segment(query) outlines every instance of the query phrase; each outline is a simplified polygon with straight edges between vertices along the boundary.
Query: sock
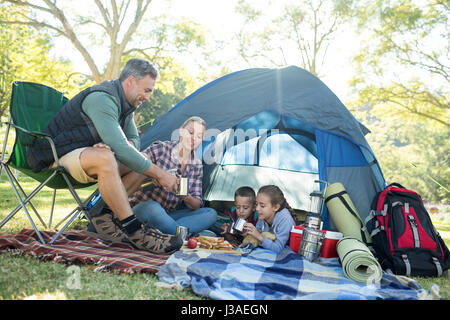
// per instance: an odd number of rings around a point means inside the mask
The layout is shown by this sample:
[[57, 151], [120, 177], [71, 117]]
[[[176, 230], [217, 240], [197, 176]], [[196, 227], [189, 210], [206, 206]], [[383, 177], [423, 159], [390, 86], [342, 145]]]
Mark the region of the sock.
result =
[[106, 213], [113, 214], [112, 210], [105, 204], [106, 205], [102, 208], [101, 213]]
[[142, 223], [133, 215], [130, 216], [120, 221], [119, 221], [124, 231], [127, 235], [131, 235], [132, 234], [141, 228]]

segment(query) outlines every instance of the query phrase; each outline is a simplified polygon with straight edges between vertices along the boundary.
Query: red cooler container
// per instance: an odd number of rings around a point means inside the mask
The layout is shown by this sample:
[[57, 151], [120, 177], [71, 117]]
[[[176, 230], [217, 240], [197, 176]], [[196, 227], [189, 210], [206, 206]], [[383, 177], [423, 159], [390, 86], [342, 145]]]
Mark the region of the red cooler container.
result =
[[[336, 246], [337, 242], [343, 237], [343, 234], [339, 232], [325, 230], [321, 230], [325, 233], [325, 237], [322, 245], [321, 252], [321, 257], [326, 258], [331, 258], [338, 257]], [[299, 253], [299, 249], [303, 231], [306, 228], [302, 226], [293, 226], [291, 230], [290, 239], [290, 247], [294, 252]]]
[[338, 257], [338, 254], [336, 249], [336, 245], [339, 240], [343, 237], [343, 233], [333, 231], [329, 231], [327, 230], [325, 234], [325, 237], [322, 246], [321, 253], [321, 257], [326, 258], [333, 258]]
[[302, 235], [304, 227], [302, 226], [293, 226], [291, 230], [290, 239], [290, 247], [294, 252], [299, 253], [299, 249]]

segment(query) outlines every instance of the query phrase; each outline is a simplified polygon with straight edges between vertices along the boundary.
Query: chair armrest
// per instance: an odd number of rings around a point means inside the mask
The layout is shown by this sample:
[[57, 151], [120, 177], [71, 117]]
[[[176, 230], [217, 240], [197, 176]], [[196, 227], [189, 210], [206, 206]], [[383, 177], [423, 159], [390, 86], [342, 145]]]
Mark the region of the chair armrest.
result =
[[11, 122], [5, 122], [5, 124], [7, 124], [27, 134], [28, 135], [38, 138], [43, 138], [50, 137], [51, 139], [51, 136], [45, 133], [43, 133], [35, 131], [30, 131], [23, 128]]
[[52, 139], [50, 135], [45, 133], [34, 131], [30, 131], [23, 128], [9, 121], [5, 123], [21, 131], [26, 134], [34, 137], [39, 139], [43, 139], [47, 140], [50, 145], [55, 162], [58, 167], [59, 167], [59, 159], [56, 152], [56, 148]]

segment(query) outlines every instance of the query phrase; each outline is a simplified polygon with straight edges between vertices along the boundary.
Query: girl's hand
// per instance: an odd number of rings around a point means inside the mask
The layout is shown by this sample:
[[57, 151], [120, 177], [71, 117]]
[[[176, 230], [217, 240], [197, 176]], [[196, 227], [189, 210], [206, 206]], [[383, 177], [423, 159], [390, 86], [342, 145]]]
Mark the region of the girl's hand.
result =
[[244, 232], [245, 230], [246, 234], [251, 235], [254, 237], [261, 243], [264, 241], [264, 237], [256, 228], [252, 223], [247, 222], [247, 223], [244, 224]]

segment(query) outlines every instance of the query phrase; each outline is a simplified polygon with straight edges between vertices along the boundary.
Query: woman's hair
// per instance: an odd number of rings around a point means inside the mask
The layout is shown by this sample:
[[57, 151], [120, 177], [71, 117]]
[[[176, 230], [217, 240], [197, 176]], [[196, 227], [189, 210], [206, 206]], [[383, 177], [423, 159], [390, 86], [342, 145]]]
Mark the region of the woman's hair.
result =
[[242, 197], [246, 197], [250, 198], [253, 204], [256, 202], [256, 195], [254, 189], [248, 186], [244, 186], [239, 188], [235, 191], [234, 197], [236, 198], [238, 196]]
[[146, 60], [137, 58], [133, 58], [128, 60], [121, 72], [119, 78], [120, 81], [123, 81], [130, 76], [134, 76], [138, 80], [145, 78], [149, 74], [153, 79], [158, 80], [159, 76], [159, 72], [158, 71], [153, 64]]
[[273, 206], [277, 205], [281, 205], [280, 206], [279, 212], [280, 211], [285, 208], [290, 212], [296, 224], [297, 224], [297, 221], [295, 212], [290, 206], [287, 202], [285, 198], [283, 193], [279, 187], [274, 185], [268, 185], [261, 187], [258, 191], [258, 193], [262, 193], [270, 197], [272, 207]]
[[198, 116], [191, 116], [183, 123], [181, 127], [184, 128], [186, 127], [188, 123], [193, 122], [195, 122], [201, 124], [206, 128], [206, 124], [205, 120]]

